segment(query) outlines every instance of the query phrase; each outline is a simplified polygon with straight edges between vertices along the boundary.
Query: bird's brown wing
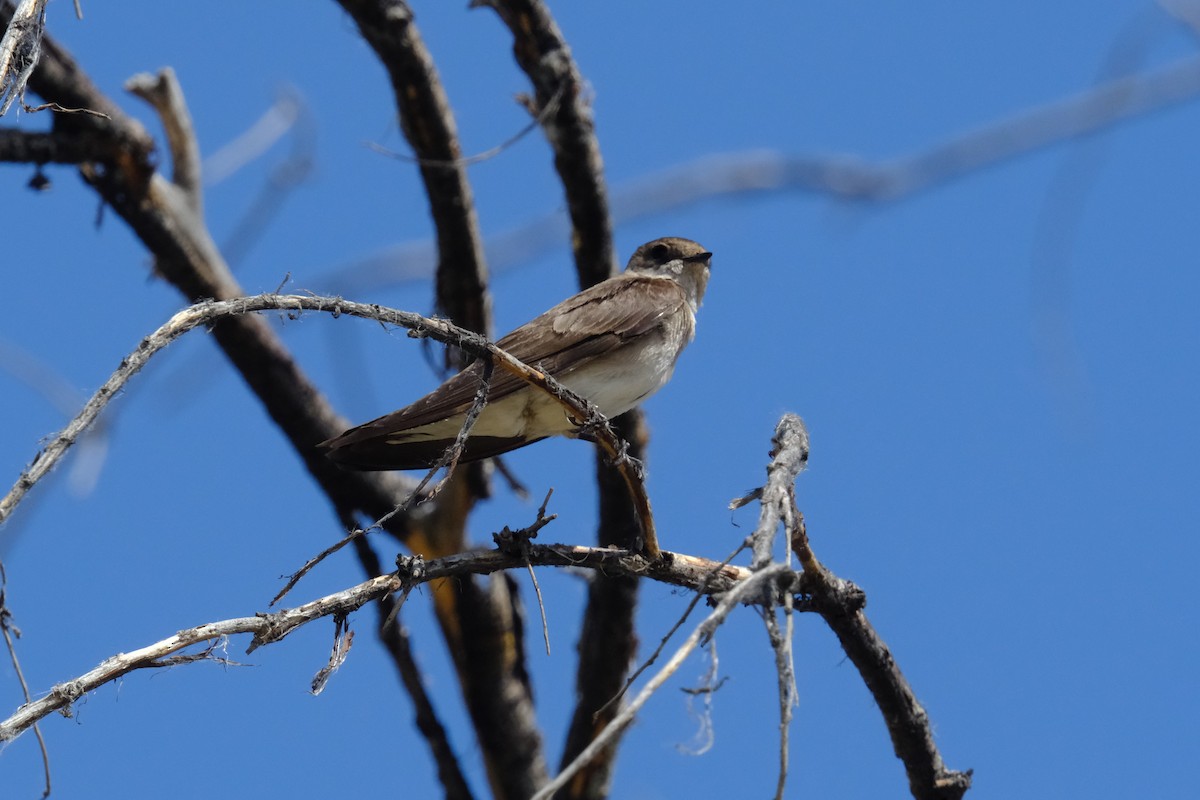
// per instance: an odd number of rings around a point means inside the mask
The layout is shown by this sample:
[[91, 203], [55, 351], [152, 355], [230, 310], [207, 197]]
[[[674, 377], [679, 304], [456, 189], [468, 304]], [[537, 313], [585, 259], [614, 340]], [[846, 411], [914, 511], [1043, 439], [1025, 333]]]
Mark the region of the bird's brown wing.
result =
[[[678, 312], [687, 301], [682, 289], [672, 279], [626, 274], [598, 284], [570, 298], [498, 340], [497, 345], [521, 361], [558, 376], [619, 348], [630, 339], [650, 332], [664, 317]], [[432, 392], [408, 406], [351, 429], [321, 445], [324, 449], [337, 450], [395, 434], [465, 413], [473, 401], [482, 373], [481, 365], [476, 363], [452, 377]], [[526, 382], [498, 367], [493, 373], [488, 395], [489, 401], [499, 400], [524, 386]]]

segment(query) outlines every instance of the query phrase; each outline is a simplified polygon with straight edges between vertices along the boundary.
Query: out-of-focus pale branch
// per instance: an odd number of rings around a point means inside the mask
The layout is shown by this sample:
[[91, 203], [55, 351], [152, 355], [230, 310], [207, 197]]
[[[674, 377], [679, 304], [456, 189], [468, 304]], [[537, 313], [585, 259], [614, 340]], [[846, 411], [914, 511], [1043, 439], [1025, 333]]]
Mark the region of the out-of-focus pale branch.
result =
[[[760, 150], [707, 156], [627, 183], [611, 192], [611, 207], [615, 226], [674, 211], [717, 197], [737, 197], [762, 193], [807, 192], [851, 201], [870, 202], [890, 201], [923, 191], [1046, 147], [1099, 132], [1125, 120], [1141, 117], [1200, 96], [1200, 57], [1189, 57], [1154, 71], [1115, 79], [1081, 92], [996, 120], [909, 155], [874, 163], [854, 156], [797, 156], [776, 150]], [[338, 269], [328, 281], [340, 291], [368, 292], [395, 283], [426, 277], [433, 272], [433, 249], [427, 242], [412, 242], [388, 248]], [[569, 238], [571, 227], [565, 212], [555, 212], [485, 240], [488, 262], [495, 273], [514, 267], [560, 245]]]

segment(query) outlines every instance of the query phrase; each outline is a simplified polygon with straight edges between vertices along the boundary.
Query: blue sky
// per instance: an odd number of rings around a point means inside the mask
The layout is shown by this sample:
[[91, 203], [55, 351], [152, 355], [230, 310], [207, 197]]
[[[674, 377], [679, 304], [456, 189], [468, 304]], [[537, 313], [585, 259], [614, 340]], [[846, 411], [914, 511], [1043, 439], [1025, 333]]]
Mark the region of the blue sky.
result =
[[[755, 510], [727, 511], [727, 500], [762, 482], [773, 425], [788, 410], [807, 419], [813, 451], [797, 492], [818, 557], [868, 592], [868, 612], [927, 708], [948, 766], [975, 769], [974, 797], [1187, 797], [1195, 786], [1184, 765], [1200, 744], [1199, 607], [1195, 595], [1200, 328], [1198, 101], [987, 168], [893, 203], [853, 203], [797, 191], [713, 199], [625, 224], [616, 232], [620, 257], [661, 234], [693, 237], [715, 253], [710, 291], [673, 382], [646, 405], [652, 431], [649, 484], [664, 547], [721, 559], [754, 523]], [[704, 156], [767, 149], [794, 155], [891, 159], [1093, 85], [1115, 53], [1139, 52], [1141, 72], [1197, 55], [1198, 38], [1150, 3], [1107, 1], [1080, 8], [1044, 3], [775, 4], [730, 14], [727, 5], [555, 3], [554, 11], [591, 86], [608, 177], [613, 188]], [[339, 534], [332, 515], [292, 452], [202, 331], [161, 355], [110, 410], [105, 468], [88, 494], [72, 488], [72, 462], [32, 495], [0, 537], [25, 674], [37, 692], [186, 626], [261, 611], [287, 574]], [[87, 4], [80, 23], [65, 2], [51, 4], [48, 26], [104, 90], [157, 131], [148, 110], [120, 90], [125, 77], [170, 64], [180, 75], [206, 155], [243, 131], [287, 85], [304, 96], [317, 129], [316, 170], [236, 269], [248, 292], [314, 289], [428, 313], [433, 293], [423, 279], [350, 293], [344, 268], [387, 247], [429, 238], [429, 220], [416, 171], [365, 146], [402, 147], [384, 74], [335, 3]], [[57, 796], [200, 797], [220, 793], [303, 797], [391, 790], [401, 780], [409, 797], [437, 796], [435, 773], [392, 670], [369, 634], [373, 614], [359, 614], [356, 649], [320, 698], [305, 691], [328, 654], [329, 626], [315, 625], [247, 658], [244, 640], [228, 645], [245, 669], [202, 664], [130, 676], [77, 704], [75, 720], [46, 719]], [[142, 338], [182, 305], [177, 293], [149, 276], [147, 254], [113, 213], [96, 226], [96, 199], [67, 168], [51, 169], [52, 192], [28, 192], [29, 169], [5, 165], [0, 190], [5, 223], [0, 340], [49, 365], [85, 398]], [[613, 797], [767, 796], [775, 774], [775, 684], [767, 638], [753, 612], [741, 611], [716, 637], [724, 686], [714, 699], [715, 746], [702, 757], [685, 753], [698, 728], [679, 689], [698, 683], [708, 664], [695, 657], [654, 701], [627, 738]], [[793, 730], [791, 796], [903, 797], [906, 781], [869, 694], [819, 619], [800, 617], [795, 635], [800, 701]], [[416, 3], [417, 20], [442, 73], [469, 154], [500, 143], [528, 121], [512, 95], [529, 90], [496, 16], [455, 3]], [[437, 383], [413, 341], [373, 324], [308, 316], [282, 325], [283, 337], [344, 415], [358, 422], [411, 401]], [[540, 132], [470, 170], [483, 232], [497, 236], [563, 205]], [[568, 717], [583, 581], [544, 570], [553, 653], [528, 645], [550, 760], [556, 764]], [[565, 440], [527, 449], [509, 460], [537, 497], [555, 487], [548, 540], [589, 543], [595, 535], [589, 447]], [[576, 290], [566, 242], [494, 275], [498, 332], [512, 328]], [[13, 481], [44, 438], [64, 425], [63, 413], [11, 375], [0, 372], [0, 469]], [[433, 693], [477, 793], [487, 795], [473, 741], [424, 595], [405, 609]], [[207, 192], [207, 221], [219, 242], [233, 231], [283, 147]], [[0, 752], [3, 795], [34, 797], [41, 784], [35, 741], [28, 735]], [[646, 583], [639, 624], [647, 653], [684, 607], [687, 596]], [[291, 598], [297, 604], [361, 579], [347, 553], [308, 576]], [[501, 496], [474, 515], [472, 537], [532, 520], [536, 505]], [[0, 707], [20, 704], [12, 668], [0, 665]], [[24, 114], [3, 124], [38, 130], [49, 120]]]

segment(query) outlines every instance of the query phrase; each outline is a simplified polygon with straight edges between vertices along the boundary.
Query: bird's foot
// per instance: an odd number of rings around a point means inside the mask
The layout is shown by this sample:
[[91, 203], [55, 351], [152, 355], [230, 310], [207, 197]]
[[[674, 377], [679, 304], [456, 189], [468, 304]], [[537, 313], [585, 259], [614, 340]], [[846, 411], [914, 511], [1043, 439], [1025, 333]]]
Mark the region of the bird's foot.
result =
[[608, 459], [608, 463], [615, 467], [629, 466], [639, 481], [645, 481], [645, 475], [644, 462], [636, 457], [630, 455], [628, 451], [629, 445], [624, 439], [618, 439], [618, 453], [613, 457]]

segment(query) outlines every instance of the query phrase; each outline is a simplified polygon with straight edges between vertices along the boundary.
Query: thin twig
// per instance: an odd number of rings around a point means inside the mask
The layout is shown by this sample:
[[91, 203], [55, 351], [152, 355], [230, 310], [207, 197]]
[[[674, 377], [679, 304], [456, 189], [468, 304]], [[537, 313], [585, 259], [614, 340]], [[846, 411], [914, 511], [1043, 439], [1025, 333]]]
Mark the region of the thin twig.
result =
[[650, 698], [700, 644], [709, 638], [728, 616], [730, 612], [746, 598], [761, 593], [768, 584], [783, 577], [790, 571], [780, 564], [760, 570], [725, 594], [713, 612], [699, 624], [665, 664], [622, 711], [617, 714], [611, 722], [602, 729], [582, 752], [552, 780], [535, 794], [531, 800], [546, 800], [569, 782], [575, 774], [608, 746], [627, 727]]
[[494, 370], [494, 359], [490, 353], [482, 356], [481, 376], [474, 398], [455, 439], [404, 502], [397, 509], [409, 510], [416, 501], [421, 492], [439, 469], [446, 468], [446, 474], [430, 492], [428, 497], [421, 497], [420, 503], [438, 495], [452, 475], [464, 451], [467, 440], [486, 404]]
[[479, 153], [451, 160], [445, 160], [419, 157], [397, 152], [374, 142], [365, 142], [366, 146], [375, 152], [398, 161], [433, 167], [464, 167], [490, 160], [514, 145], [543, 123], [557, 108], [565, 87], [565, 83], [556, 92], [548, 103], [538, 111], [534, 118], [516, 133], [498, 144]]
[[776, 800], [783, 800], [788, 773], [788, 764], [789, 730], [797, 695], [791, 656], [792, 611], [790, 601], [792, 595], [784, 593], [781, 597], [786, 622], [785, 631], [781, 633], [774, 606], [763, 609], [763, 618], [775, 659], [780, 716], [779, 729], [779, 771], [775, 796]]
[[46, 110], [50, 110], [57, 113], [68, 114], [81, 114], [103, 119], [110, 119], [109, 115], [103, 112], [83, 107], [67, 107], [55, 102], [48, 102], [34, 106], [22, 105], [22, 109], [29, 113], [35, 113]]
[[268, 605], [273, 606], [289, 593], [297, 585], [300, 580], [319, 564], [330, 556], [338, 552], [347, 545], [367, 533], [368, 529], [355, 528], [344, 537], [312, 557], [298, 570], [289, 575], [284, 587], [272, 598]]
[[551, 656], [551, 649], [547, 616], [544, 601], [536, 575], [532, 565], [527, 559], [526, 564], [535, 592], [541, 617], [543, 637], [547, 656]]
[[[26, 680], [16, 651], [14, 638], [20, 638], [20, 630], [12, 623], [12, 615], [7, 605], [7, 575], [2, 561], [0, 561], [0, 633], [3, 637], [26, 704], [32, 701]], [[35, 723], [32, 727], [38, 744], [44, 772], [44, 782], [43, 799], [51, 795], [51, 773], [47, 747], [39, 725]]]
[[529, 549], [531, 541], [542, 528], [558, 517], [555, 513], [547, 516], [546, 511], [553, 492], [552, 487], [548, 492], [537, 512], [536, 520], [530, 526], [513, 531], [506, 526], [502, 531], [493, 535], [493, 540], [502, 551], [524, 558], [526, 567], [531, 578], [537, 600], [541, 618], [543, 637], [547, 655], [549, 656], [551, 652], [548, 622], [545, 606], [539, 583], [529, 557]]
[[789, 509], [788, 500], [797, 476], [806, 466], [809, 450], [808, 433], [801, 418], [793, 414], [784, 414], [777, 426], [773, 440], [772, 461], [767, 467], [768, 477], [764, 486], [730, 502], [728, 507], [732, 510], [739, 508], [756, 499], [760, 501], [760, 517], [755, 531], [752, 535], [754, 552], [751, 568], [760, 568], [772, 562], [772, 549], [776, 534]]

